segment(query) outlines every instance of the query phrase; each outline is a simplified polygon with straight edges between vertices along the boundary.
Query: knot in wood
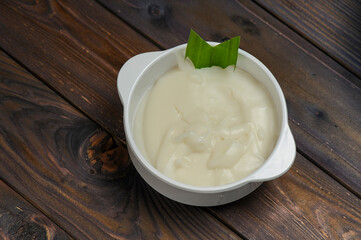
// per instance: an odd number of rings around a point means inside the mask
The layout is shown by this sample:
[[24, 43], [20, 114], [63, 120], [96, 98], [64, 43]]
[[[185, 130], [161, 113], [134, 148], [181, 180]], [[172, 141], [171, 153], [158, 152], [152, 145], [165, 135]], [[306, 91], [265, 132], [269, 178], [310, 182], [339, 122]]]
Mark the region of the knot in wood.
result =
[[157, 4], [150, 4], [148, 7], [148, 11], [149, 15], [153, 17], [154, 18], [158, 18], [156, 19], [162, 18], [165, 14], [165, 9], [164, 7]]
[[11, 212], [0, 214], [0, 229], [3, 229], [5, 235], [9, 236], [9, 239], [47, 239], [47, 232], [54, 233], [54, 230], [49, 221], [40, 215], [36, 215], [27, 211], [22, 211], [22, 210], [18, 213], [11, 213]]
[[237, 15], [233, 15], [232, 17], [231, 15], [231, 20], [236, 24], [240, 26], [245, 33], [252, 35], [259, 35], [260, 33], [260, 29], [250, 20], [241, 16]]
[[98, 175], [111, 177], [122, 176], [129, 164], [129, 159], [128, 154], [126, 148], [122, 145], [118, 146], [115, 142], [113, 137], [105, 131], [100, 131], [93, 134], [89, 139], [86, 149], [86, 160], [89, 166], [89, 173], [92, 175]]

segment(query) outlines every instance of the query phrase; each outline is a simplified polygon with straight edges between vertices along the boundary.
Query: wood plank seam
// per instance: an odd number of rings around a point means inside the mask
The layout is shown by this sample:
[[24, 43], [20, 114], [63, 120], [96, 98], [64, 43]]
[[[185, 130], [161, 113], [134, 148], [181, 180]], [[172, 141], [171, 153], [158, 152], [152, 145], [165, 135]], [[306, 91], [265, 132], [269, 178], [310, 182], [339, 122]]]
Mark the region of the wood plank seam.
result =
[[208, 213], [211, 215], [221, 223], [227, 227], [229, 229], [239, 236], [241, 238], [245, 240], [250, 239], [246, 237], [245, 234], [243, 234], [228, 222], [223, 219], [213, 211], [211, 209], [213, 208], [206, 208]]
[[160, 50], [165, 50], [165, 48], [145, 34], [138, 29], [133, 27], [130, 23], [123, 18], [122, 18], [114, 13], [114, 12], [101, 2], [97, 0], [94, 0], [107, 11], [113, 15], [115, 17], [119, 19], [125, 23], [125, 24], [131, 28], [140, 35], [146, 39]]
[[261, 5], [257, 2], [253, 0], [252, 1], [266, 12], [272, 16], [291, 30], [316, 48], [321, 52], [347, 70], [354, 76], [352, 77], [358, 78], [360, 81], [356, 82], [352, 81], [339, 73], [339, 72], [332, 68], [327, 64], [319, 58], [317, 57], [309, 51], [298, 44], [287, 36], [285, 35], [266, 21], [258, 16], [258, 15], [253, 13], [250, 9], [243, 5], [242, 6], [255, 16], [261, 21], [277, 32], [285, 38], [303, 51], [307, 53], [311, 56], [317, 61], [321, 63], [322, 65], [326, 67], [331, 71], [338, 75], [338, 76], [351, 84], [355, 87], [361, 89], [361, 79], [352, 69], [350, 69], [341, 62], [336, 59], [317, 45], [316, 45], [309, 39], [304, 36], [298, 31], [290, 26], [290, 25], [283, 21], [271, 12], [266, 8]]
[[358, 197], [360, 200], [361, 198], [361, 194], [357, 192], [342, 181], [343, 180], [337, 177], [337, 176], [333, 174], [320, 164], [311, 157], [305, 152], [301, 149], [297, 147], [297, 153], [298, 153], [304, 157], [306, 159], [312, 163], [316, 166], [333, 179], [348, 190], [349, 191], [356, 197]]
[[[52, 91], [55, 92], [55, 93], [69, 104], [88, 118], [95, 122], [99, 124], [97, 120], [93, 118], [88, 113], [84, 111], [75, 104], [69, 99], [65, 96], [59, 91], [41, 77], [39, 76], [33, 71], [25, 65], [9, 52], [4, 49], [0, 46], [0, 51], [2, 51], [6, 54], [15, 62], [27, 71], [33, 76], [41, 82]], [[118, 136], [114, 135], [112, 135], [116, 142], [121, 144], [125, 146], [127, 146], [127, 144], [125, 140]], [[110, 133], [107, 129], [105, 129], [106, 131]]]
[[[341, 66], [349, 71], [355, 77], [360, 79], [361, 80], [360, 76], [353, 69], [346, 65], [339, 59], [334, 56], [333, 56], [325, 50], [309, 37], [305, 34], [304, 34], [293, 27], [288, 23], [284, 21], [279, 17], [267, 8], [257, 1], [253, 0], [252, 0], [253, 2], [269, 14], [289, 28], [311, 44], [321, 52], [337, 63]], [[357, 82], [350, 81], [349, 79], [345, 79], [360, 88], [361, 88], [361, 81]], [[326, 64], [324, 64], [321, 60], [321, 64], [322, 63], [332, 71], [339, 75], [340, 77], [344, 78], [344, 76], [340, 75], [338, 72], [331, 68]]]

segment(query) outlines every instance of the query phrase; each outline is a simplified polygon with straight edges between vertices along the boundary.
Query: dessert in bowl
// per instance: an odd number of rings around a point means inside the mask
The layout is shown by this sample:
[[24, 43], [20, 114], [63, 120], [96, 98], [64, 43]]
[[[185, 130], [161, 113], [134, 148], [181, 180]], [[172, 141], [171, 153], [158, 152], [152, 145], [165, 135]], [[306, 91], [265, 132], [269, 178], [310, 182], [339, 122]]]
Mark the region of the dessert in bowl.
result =
[[[165, 196], [181, 203], [199, 206], [213, 206], [232, 202], [245, 196], [253, 191], [265, 181], [277, 178], [286, 172], [294, 161], [296, 149], [294, 140], [288, 125], [286, 103], [280, 86], [270, 71], [256, 58], [239, 48], [236, 68], [230, 67], [223, 69], [216, 67], [205, 69], [194, 69], [184, 58], [186, 44], [163, 51], [144, 53], [129, 59], [123, 66], [118, 75], [117, 87], [124, 109], [124, 127], [127, 139], [128, 149], [132, 162], [143, 179], [153, 188]], [[212, 46], [218, 45], [210, 42]]]

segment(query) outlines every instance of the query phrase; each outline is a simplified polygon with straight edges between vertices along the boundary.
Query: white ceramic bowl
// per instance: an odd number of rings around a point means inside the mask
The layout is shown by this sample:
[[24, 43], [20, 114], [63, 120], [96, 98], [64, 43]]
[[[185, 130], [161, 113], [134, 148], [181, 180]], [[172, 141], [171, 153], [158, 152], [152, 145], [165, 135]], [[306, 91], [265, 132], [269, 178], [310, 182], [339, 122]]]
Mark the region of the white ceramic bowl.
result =
[[[201, 187], [184, 184], [176, 181], [166, 176], [151, 165], [147, 159], [143, 156], [136, 143], [133, 136], [134, 119], [138, 107], [142, 99], [146, 93], [152, 86], [157, 79], [166, 72], [177, 65], [176, 56], [176, 51], [185, 54], [186, 44], [178, 46], [164, 51], [144, 53], [133, 57], [125, 63], [118, 74], [117, 87], [124, 109], [124, 127], [128, 145], [128, 150], [132, 161], [137, 170], [142, 177], [150, 186], [163, 195], [169, 198], [182, 203], [198, 206], [213, 206], [225, 204], [241, 198], [247, 195], [253, 191], [265, 181], [277, 178], [286, 172], [294, 162], [296, 151], [294, 139], [288, 125], [287, 109], [283, 93], [277, 81], [270, 71], [257, 59], [248, 53], [239, 49], [239, 54], [237, 67], [245, 70], [266, 86], [272, 97], [276, 107], [279, 121], [279, 137], [273, 151], [263, 165], [250, 175], [240, 180], [226, 185], [211, 187]], [[213, 46], [219, 43], [208, 42]]]

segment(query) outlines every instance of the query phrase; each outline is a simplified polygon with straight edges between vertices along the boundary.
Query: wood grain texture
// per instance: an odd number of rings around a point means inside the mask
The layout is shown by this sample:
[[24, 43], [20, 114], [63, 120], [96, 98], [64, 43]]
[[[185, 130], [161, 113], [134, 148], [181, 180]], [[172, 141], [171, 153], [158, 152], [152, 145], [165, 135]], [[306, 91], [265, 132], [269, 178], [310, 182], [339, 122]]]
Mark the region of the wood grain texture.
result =
[[254, 0], [278, 18], [310, 41], [361, 78], [361, 2], [357, 0], [345, 0], [341, 1], [333, 0], [309, 1], [275, 0]]
[[130, 57], [145, 51], [157, 50], [156, 48], [133, 30], [99, 5], [91, 1], [50, 1], [33, 2], [23, 1], [0, 1], [0, 46], [14, 57], [36, 75], [67, 99], [113, 134], [124, 139], [122, 116], [122, 106], [116, 90], [116, 76], [123, 63]]
[[347, 190], [299, 154], [297, 154], [295, 163], [289, 172], [277, 179], [269, 182], [263, 183], [255, 192], [243, 199], [232, 204], [210, 209], [224, 221], [230, 223], [236, 230], [240, 232], [248, 239], [361, 239], [361, 200]]
[[186, 206], [167, 199], [158, 194], [142, 181], [129, 161], [127, 151], [124, 145], [117, 145], [112, 136], [86, 117], [2, 53], [0, 53], [0, 147], [1, 156], [0, 169], [0, 177], [29, 200], [51, 219], [77, 239], [196, 239], [239, 239], [239, 237], [203, 209]]
[[[116, 13], [165, 48], [185, 42], [188, 36], [189, 27], [192, 27], [208, 40], [221, 41], [236, 35], [242, 35], [241, 47], [257, 57], [266, 64], [275, 75], [284, 91], [288, 102], [290, 119], [302, 130], [296, 130], [296, 139], [305, 154], [313, 157], [318, 164], [361, 197], [361, 177], [359, 156], [361, 152], [361, 122], [360, 89], [352, 83], [356, 81], [353, 76], [276, 20], [253, 4], [247, 1], [240, 5], [234, 1], [205, 3], [199, 2], [167, 2], [159, 1], [131, 2], [117, 1], [103, 2]], [[103, 7], [91, 2], [85, 4], [52, 1], [48, 4], [28, 5], [2, 2], [3, 21], [0, 30], [6, 36], [0, 39], [1, 46], [79, 108], [113, 134], [124, 139], [121, 116], [121, 109], [115, 86], [116, 73], [119, 68], [114, 66], [123, 62], [137, 52], [154, 50], [155, 47], [137, 35], [123, 23], [106, 12], [102, 18]], [[81, 22], [87, 21], [91, 17], [92, 24], [85, 25], [71, 24], [72, 19]], [[31, 49], [24, 51], [24, 45], [29, 44], [33, 45]], [[50, 18], [43, 12], [52, 13], [57, 17]], [[91, 36], [92, 41], [83, 37], [84, 33]], [[58, 25], [58, 31], [48, 26]], [[136, 48], [131, 53], [123, 49]], [[103, 75], [98, 77], [99, 66]], [[115, 40], [125, 38], [121, 44]], [[106, 32], [110, 33], [109, 37], [103, 38]], [[193, 21], [188, 15], [199, 19]], [[99, 47], [96, 42], [105, 42]], [[309, 137], [311, 141], [303, 142]]]
[[30, 239], [65, 240], [72, 239], [72, 237], [66, 233], [30, 204], [18, 194], [8, 187], [4, 182], [0, 180], [0, 239], [4, 240], [17, 239]]
[[[154, 191], [142, 180], [131, 165], [127, 163], [127, 153], [123, 146], [116, 146], [111, 136], [81, 114], [24, 70], [9, 59], [6, 55], [0, 54], [0, 111], [5, 114], [0, 115], [0, 150], [3, 154], [0, 169], [0, 176], [13, 186], [77, 239], [133, 239], [137, 238], [150, 239], [235, 239], [239, 238], [211, 216], [213, 215], [249, 239], [288, 237], [297, 236], [303, 238], [341, 235], [354, 237], [359, 235], [357, 226], [361, 225], [360, 212], [360, 200], [302, 157], [298, 156], [296, 164], [288, 174], [279, 179], [265, 184], [258, 190], [246, 198], [226, 206], [206, 209], [186, 206], [167, 199]], [[333, 218], [328, 221], [326, 212], [332, 208], [334, 213]], [[283, 219], [282, 225], [278, 224]], [[336, 226], [337, 232], [333, 232]]]
[[281, 23], [269, 14], [250, 1], [168, 1], [162, 0], [134, 1], [100, 1], [104, 5], [135, 28], [144, 33], [160, 46], [167, 48], [185, 42], [188, 36], [190, 27], [207, 40], [216, 41], [222, 41], [237, 35], [241, 36], [241, 48], [255, 56], [259, 59], [268, 67], [278, 80], [284, 92], [288, 104], [289, 116], [290, 121], [294, 123], [294, 129], [298, 146], [303, 153], [311, 157], [315, 162], [359, 196], [361, 196], [361, 162], [359, 161], [361, 153], [361, 92], [359, 79]]
[[[18, 67], [9, 72], [13, 63], [8, 64], [8, 58], [3, 61], [6, 67], [2, 68], [1, 97], [1, 112], [6, 113], [0, 116], [1, 131], [0, 138], [1, 151], [7, 153], [6, 158], [0, 169], [0, 174], [17, 189], [30, 198], [50, 216], [78, 238], [140, 238], [151, 239], [162, 238], [207, 239], [211, 238], [226, 239], [238, 238], [201, 208], [190, 207], [170, 201], [151, 190], [139, 177], [131, 166], [127, 164], [127, 158], [123, 146], [118, 146], [109, 134], [81, 114]], [[289, 172], [292, 178], [280, 179], [263, 185], [258, 191], [244, 199], [233, 204], [209, 210], [227, 224], [249, 238], [260, 236], [267, 238], [276, 238], [289, 229], [306, 237], [336, 236], [332, 231], [337, 226], [337, 233], [341, 233], [345, 236], [358, 236], [357, 228], [360, 224], [359, 215], [359, 200], [306, 160], [302, 158], [301, 164], [295, 164], [296, 170]], [[339, 220], [341, 215], [355, 220], [344, 219], [342, 223], [319, 220], [323, 215], [308, 209], [308, 204], [316, 207], [322, 196], [322, 205], [327, 210], [335, 207], [334, 201], [345, 205], [347, 209], [337, 208], [335, 220]], [[306, 178], [295, 174], [297, 170], [306, 173], [312, 184], [314, 179], [323, 185], [313, 185], [309, 188], [297, 187], [297, 194], [291, 189], [295, 184], [286, 185], [290, 179], [302, 186]], [[10, 7], [8, 16], [18, 19], [27, 15], [17, 9], [17, 17], [10, 15], [14, 8]], [[248, 24], [243, 31], [254, 32], [252, 25]], [[43, 70], [32, 69], [40, 72], [52, 68], [52, 65], [46, 65]], [[333, 198], [326, 195], [320, 187], [325, 188]], [[281, 219], [289, 220], [281, 225], [276, 223]], [[11, 47], [3, 43], [9, 53], [15, 45]], [[242, 212], [235, 208], [245, 205]], [[252, 228], [245, 229], [244, 225], [250, 224]], [[342, 192], [347, 196], [341, 202]], [[298, 210], [298, 219], [292, 220]], [[23, 25], [11, 23], [21, 29]], [[280, 202], [284, 204], [282, 208], [277, 206]], [[104, 154], [96, 149], [105, 149]], [[30, 27], [36, 28], [37, 24], [33, 23]], [[310, 198], [306, 197], [311, 193], [315, 194]], [[249, 207], [257, 212], [247, 211]], [[214, 36], [224, 39], [223, 35]], [[8, 31], [14, 31], [1, 25]], [[225, 216], [234, 216], [226, 220]], [[34, 59], [41, 58], [35, 55]], [[283, 203], [289, 199], [288, 204]], [[78, 10], [74, 7], [73, 12]]]

